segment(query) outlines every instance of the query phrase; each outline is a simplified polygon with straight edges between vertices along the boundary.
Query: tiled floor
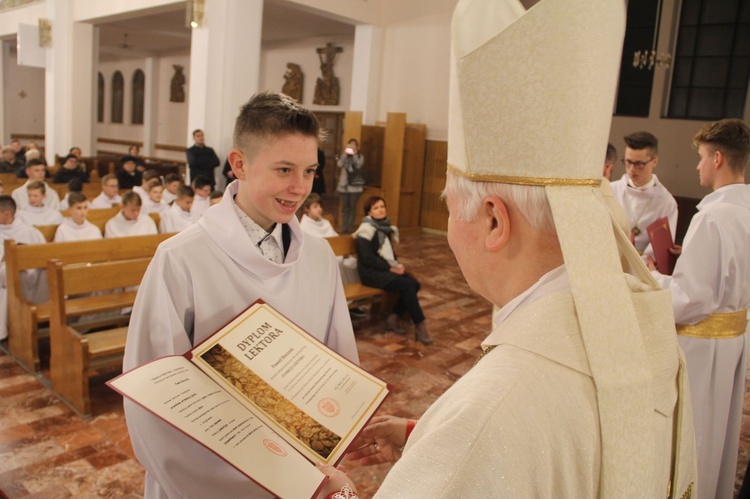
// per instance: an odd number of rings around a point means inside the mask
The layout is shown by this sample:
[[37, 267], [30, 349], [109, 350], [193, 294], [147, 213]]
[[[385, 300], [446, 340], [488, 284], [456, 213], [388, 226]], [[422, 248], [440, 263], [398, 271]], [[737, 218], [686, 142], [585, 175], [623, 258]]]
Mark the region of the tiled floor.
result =
[[[94, 414], [91, 419], [81, 419], [57, 399], [38, 378], [27, 373], [5, 354], [0, 352], [0, 490], [9, 497], [59, 498], [68, 497], [141, 497], [144, 473], [132, 454], [119, 397], [103, 385], [106, 376], [92, 380]], [[399, 253], [406, 265], [417, 273], [423, 285], [420, 296], [435, 343], [430, 348], [417, 344], [407, 337], [383, 333], [381, 318], [357, 320], [355, 326], [362, 365], [393, 385], [395, 389], [384, 405], [382, 412], [411, 417], [418, 416], [448, 387], [469, 369], [479, 352], [479, 344], [489, 330], [491, 305], [472, 293], [462, 278], [444, 237], [437, 235], [405, 236]], [[388, 469], [386, 465], [364, 468], [346, 465], [360, 488], [361, 497], [371, 497]], [[743, 472], [750, 454], [750, 417], [746, 408], [739, 467]]]

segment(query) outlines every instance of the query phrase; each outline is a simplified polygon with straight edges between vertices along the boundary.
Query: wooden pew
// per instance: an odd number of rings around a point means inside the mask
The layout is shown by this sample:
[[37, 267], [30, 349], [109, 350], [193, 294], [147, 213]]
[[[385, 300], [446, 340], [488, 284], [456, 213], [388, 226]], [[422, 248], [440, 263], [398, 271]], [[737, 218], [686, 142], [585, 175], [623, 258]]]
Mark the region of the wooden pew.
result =
[[[119, 208], [110, 208], [112, 209], [90, 210], [89, 215], [93, 212], [102, 212], [100, 213], [94, 213], [93, 217], [86, 216], [91, 223], [99, 228], [100, 232], [104, 233], [106, 222], [119, 212]], [[53, 242], [58, 225], [45, 225], [43, 226], [35, 226], [44, 236], [47, 242]], [[158, 230], [160, 222], [160, 215], [156, 213], [149, 214], [156, 225]], [[70, 216], [69, 211], [67, 210], [60, 211], [64, 217]]]
[[158, 245], [173, 234], [158, 234], [156, 235], [74, 242], [51, 243], [36, 245], [18, 245], [12, 240], [5, 240], [5, 253], [8, 306], [8, 345], [11, 355], [32, 372], [40, 370], [38, 347], [38, 338], [46, 336], [47, 330], [41, 329], [40, 325], [49, 321], [50, 303], [32, 304], [24, 297], [21, 290], [21, 272], [31, 269], [46, 269], [49, 258], [56, 258], [64, 264], [91, 263], [148, 257], [152, 257]]
[[[91, 373], [106, 369], [121, 368], [128, 326], [116, 326], [84, 334], [80, 323], [68, 324], [68, 317], [81, 314], [81, 301], [89, 302], [85, 313], [105, 312], [123, 308], [125, 293], [129, 296], [127, 305], [132, 306], [135, 298], [135, 291], [120, 293], [120, 289], [139, 285], [151, 259], [151, 257], [98, 263], [65, 265], [57, 259], [50, 260], [47, 266], [50, 297], [50, 378], [53, 390], [80, 415], [88, 415], [92, 412], [89, 391], [89, 378]], [[71, 297], [86, 293], [118, 290], [119, 292], [79, 298]]]
[[[349, 303], [349, 308], [355, 308], [359, 306], [362, 301], [379, 301], [388, 294], [383, 290], [364, 285], [360, 282], [344, 284], [344, 290], [346, 299]], [[356, 244], [356, 240], [347, 234], [342, 236], [332, 237], [326, 238], [336, 256], [357, 256]]]

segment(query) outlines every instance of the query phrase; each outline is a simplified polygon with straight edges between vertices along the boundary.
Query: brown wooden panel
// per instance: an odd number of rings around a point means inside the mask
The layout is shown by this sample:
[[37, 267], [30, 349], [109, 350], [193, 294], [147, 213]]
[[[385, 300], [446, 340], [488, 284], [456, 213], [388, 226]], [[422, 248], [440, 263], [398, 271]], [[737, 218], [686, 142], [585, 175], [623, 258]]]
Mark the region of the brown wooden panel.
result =
[[380, 187], [382, 183], [383, 152], [385, 135], [385, 126], [362, 126], [362, 136], [360, 142], [360, 149], [365, 158], [364, 168], [367, 173], [368, 185]]
[[399, 208], [399, 228], [420, 227], [421, 202], [425, 155], [426, 133], [426, 125], [420, 124], [407, 124], [405, 132], [401, 186]]
[[447, 162], [447, 141], [427, 141], [426, 146], [421, 207], [421, 226], [437, 230], [447, 230], [448, 220], [448, 211], [444, 202], [440, 197], [445, 185]]
[[[129, 146], [134, 145], [141, 147], [144, 145], [142, 141], [127, 140], [108, 138], [98, 137], [96, 142], [103, 143], [121, 145]], [[181, 149], [184, 151], [184, 147]]]
[[325, 166], [323, 171], [325, 180], [326, 193], [334, 193], [336, 189], [337, 174], [336, 159], [341, 153], [343, 149], [342, 137], [344, 122], [344, 113], [338, 112], [315, 112], [316, 115], [322, 127], [326, 132], [326, 136], [325, 140], [320, 146], [325, 155]]
[[381, 184], [382, 196], [386, 202], [389, 217], [394, 225], [399, 225], [401, 180], [403, 172], [404, 158], [404, 148], [406, 129], [406, 113], [388, 113], [384, 144], [382, 179]]

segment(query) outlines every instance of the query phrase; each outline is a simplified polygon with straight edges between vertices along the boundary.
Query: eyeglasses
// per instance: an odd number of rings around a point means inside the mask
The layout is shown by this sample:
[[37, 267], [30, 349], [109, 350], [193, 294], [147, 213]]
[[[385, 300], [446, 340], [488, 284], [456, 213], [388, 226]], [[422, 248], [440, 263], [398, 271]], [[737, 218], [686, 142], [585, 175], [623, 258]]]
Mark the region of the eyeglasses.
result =
[[621, 160], [623, 164], [627, 167], [634, 167], [638, 169], [642, 169], [648, 164], [656, 158], [654, 156], [647, 161], [646, 162], [638, 161], [632, 161], [624, 158]]

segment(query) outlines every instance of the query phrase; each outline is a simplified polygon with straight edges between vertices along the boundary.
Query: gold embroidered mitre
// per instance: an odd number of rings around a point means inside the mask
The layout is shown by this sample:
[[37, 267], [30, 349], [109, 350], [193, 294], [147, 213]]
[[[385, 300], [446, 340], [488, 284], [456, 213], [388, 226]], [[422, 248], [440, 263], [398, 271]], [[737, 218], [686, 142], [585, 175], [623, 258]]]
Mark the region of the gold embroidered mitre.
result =
[[[452, 23], [448, 159], [448, 172], [477, 181], [543, 186], [549, 200], [570, 283], [582, 337], [597, 394], [602, 447], [599, 497], [652, 497], [656, 491], [666, 491], [669, 475], [674, 480], [673, 495], [688, 486], [688, 477], [669, 472], [669, 455], [663, 460], [655, 443], [666, 433], [654, 423], [655, 413], [669, 414], [676, 402], [675, 384], [679, 362], [669, 295], [660, 290], [621, 229], [614, 227], [599, 190], [612, 115], [625, 28], [626, 7], [623, 0], [543, 0], [526, 12], [517, 0], [459, 0]], [[649, 300], [633, 297], [622, 273], [618, 247], [647, 292], [654, 293]], [[641, 314], [645, 302], [653, 304], [648, 316]]]

